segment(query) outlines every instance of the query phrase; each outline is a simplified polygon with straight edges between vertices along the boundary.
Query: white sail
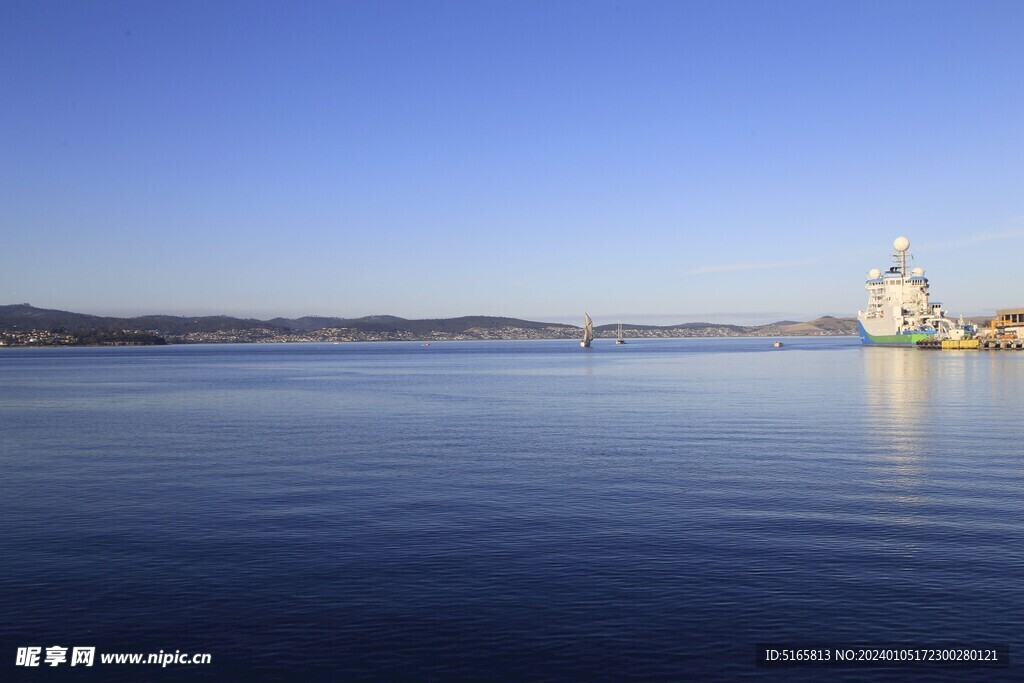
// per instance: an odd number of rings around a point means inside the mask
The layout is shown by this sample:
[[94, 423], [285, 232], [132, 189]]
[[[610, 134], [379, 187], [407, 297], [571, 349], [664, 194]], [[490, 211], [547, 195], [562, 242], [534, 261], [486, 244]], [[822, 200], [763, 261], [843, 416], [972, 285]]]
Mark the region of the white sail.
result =
[[589, 347], [590, 343], [594, 339], [593, 322], [588, 313], [584, 313], [584, 331], [583, 338], [580, 345], [584, 347]]

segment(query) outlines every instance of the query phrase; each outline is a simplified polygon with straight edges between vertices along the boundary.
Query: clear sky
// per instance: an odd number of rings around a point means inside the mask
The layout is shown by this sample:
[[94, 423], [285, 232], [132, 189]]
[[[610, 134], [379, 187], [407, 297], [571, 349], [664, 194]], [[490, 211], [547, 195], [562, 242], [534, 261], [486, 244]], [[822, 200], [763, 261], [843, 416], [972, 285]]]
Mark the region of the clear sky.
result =
[[749, 322], [853, 313], [865, 303], [864, 272], [887, 264], [893, 238], [905, 233], [938, 298], [956, 315], [1024, 304], [1024, 2], [698, 2], [502, 1], [418, 2], [88, 1], [4, 0], [0, 5], [0, 301], [102, 314], [367, 315], [430, 317], [482, 314], [577, 322], [585, 309], [597, 320]]

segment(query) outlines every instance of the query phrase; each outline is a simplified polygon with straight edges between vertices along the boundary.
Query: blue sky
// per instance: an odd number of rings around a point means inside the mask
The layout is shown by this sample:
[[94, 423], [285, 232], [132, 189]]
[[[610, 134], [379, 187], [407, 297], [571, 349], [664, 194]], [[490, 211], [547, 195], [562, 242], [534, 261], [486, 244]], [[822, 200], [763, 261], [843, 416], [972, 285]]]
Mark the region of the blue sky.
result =
[[6, 0], [0, 14], [0, 301], [105, 314], [359, 315], [388, 313], [412, 318], [479, 314], [575, 321], [587, 309], [596, 320], [749, 322], [853, 313], [865, 302], [864, 272], [887, 264], [893, 238], [902, 233], [950, 312], [980, 313], [1024, 303], [1019, 253], [1024, 252], [1024, 2], [274, 2], [59, 2]]

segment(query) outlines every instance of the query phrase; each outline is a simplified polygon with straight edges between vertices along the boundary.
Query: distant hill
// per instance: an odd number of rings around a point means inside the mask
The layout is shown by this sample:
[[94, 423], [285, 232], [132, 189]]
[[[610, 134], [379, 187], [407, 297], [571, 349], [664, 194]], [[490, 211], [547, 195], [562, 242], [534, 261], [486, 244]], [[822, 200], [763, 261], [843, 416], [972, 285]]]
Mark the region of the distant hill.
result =
[[277, 318], [270, 320], [242, 319], [226, 316], [198, 316], [194, 317], [151, 315], [127, 318], [105, 317], [56, 310], [36, 308], [28, 304], [0, 305], [0, 329], [13, 330], [101, 329], [106, 330], [151, 330], [160, 334], [177, 335], [193, 332], [214, 332], [232, 330], [266, 329], [280, 331], [312, 331], [329, 328], [346, 328], [366, 332], [423, 334], [433, 332], [459, 333], [472, 328], [494, 329], [505, 328], [539, 329], [554, 328], [573, 329], [572, 325], [531, 321], [512, 318], [487, 316], [466, 316], [455, 318], [410, 320], [394, 316], [380, 315], [351, 319], [333, 317], [307, 316], [295, 319]]
[[36, 308], [28, 304], [17, 304], [0, 306], [0, 329], [25, 329], [52, 330], [60, 328], [71, 329], [88, 327], [99, 329], [112, 329], [117, 319], [62, 311]]
[[[16, 331], [101, 330], [115, 331], [136, 330], [174, 337], [190, 334], [258, 330], [291, 335], [329, 329], [343, 329], [378, 338], [402, 338], [468, 334], [475, 335], [499, 331], [507, 338], [515, 338], [515, 330], [530, 331], [531, 338], [550, 333], [555, 336], [573, 336], [578, 326], [493, 316], [465, 316], [454, 318], [413, 320], [387, 315], [376, 315], [351, 319], [335, 317], [308, 316], [292, 319], [279, 317], [269, 320], [243, 319], [226, 316], [191, 316], [148, 315], [128, 318], [107, 317], [33, 307], [28, 304], [0, 305], [0, 330]], [[663, 326], [624, 324], [623, 329], [632, 336], [743, 336], [854, 335], [858, 331], [855, 319], [824, 316], [807, 322], [781, 321], [767, 325], [747, 326], [705, 322], [694, 322]], [[614, 335], [617, 324], [607, 324], [594, 328], [598, 336]]]
[[[703, 322], [693, 322], [662, 326], [631, 324], [622, 323], [623, 331], [657, 331], [722, 329], [741, 334], [747, 331], [749, 327], [727, 324]], [[613, 332], [617, 330], [617, 323], [597, 326], [594, 328], [596, 333], [612, 331]]]
[[366, 332], [389, 333], [407, 332], [415, 335], [433, 333], [459, 333], [474, 329], [488, 329], [511, 328], [532, 329], [561, 328], [572, 329], [574, 326], [558, 323], [545, 323], [505, 317], [481, 316], [467, 316], [445, 319], [407, 319], [394, 316], [376, 315], [352, 319], [334, 318], [311, 316], [295, 319], [276, 318], [268, 322], [281, 329], [297, 331], [311, 331], [328, 328], [346, 328]]
[[758, 334], [786, 336], [809, 336], [825, 334], [842, 335], [856, 335], [858, 331], [856, 318], [837, 318], [830, 316], [823, 316], [813, 320], [804, 322], [783, 321], [766, 325], [754, 327]]
[[182, 334], [188, 332], [207, 332], [274, 327], [266, 322], [252, 319], [240, 319], [226, 316], [185, 317], [161, 315], [152, 315], [129, 318], [103, 317], [57, 310], [35, 308], [28, 304], [0, 306], [0, 329], [15, 330], [76, 330], [81, 329], [154, 331], [160, 334]]

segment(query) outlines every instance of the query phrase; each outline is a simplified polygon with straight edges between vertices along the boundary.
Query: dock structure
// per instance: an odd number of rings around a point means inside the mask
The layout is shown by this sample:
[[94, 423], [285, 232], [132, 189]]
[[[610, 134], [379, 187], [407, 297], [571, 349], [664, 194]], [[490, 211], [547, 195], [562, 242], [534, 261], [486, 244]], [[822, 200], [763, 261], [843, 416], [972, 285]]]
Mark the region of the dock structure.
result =
[[976, 339], [950, 340], [923, 340], [916, 343], [916, 348], [928, 350], [1024, 350], [1024, 339], [974, 338]]
[[1024, 308], [1017, 308], [1015, 309], [998, 309], [995, 316], [992, 320], [985, 336], [995, 339], [1003, 339], [1024, 338]]
[[1002, 350], [1024, 350], [1024, 340], [1018, 339], [981, 339], [979, 348], [983, 349]]
[[965, 339], [926, 339], [916, 342], [916, 346], [921, 349], [956, 350], [1024, 350], [1024, 308], [998, 309], [988, 328], [984, 329], [976, 336], [969, 334]]
[[1017, 308], [1013, 309], [997, 309], [995, 318], [993, 322], [997, 326], [1001, 325], [1005, 327], [1009, 327], [1024, 326], [1024, 308]]

